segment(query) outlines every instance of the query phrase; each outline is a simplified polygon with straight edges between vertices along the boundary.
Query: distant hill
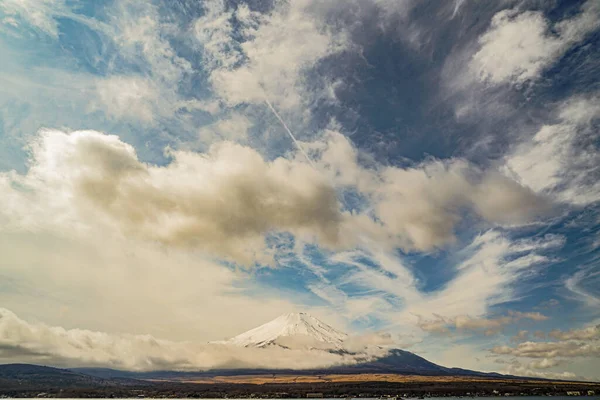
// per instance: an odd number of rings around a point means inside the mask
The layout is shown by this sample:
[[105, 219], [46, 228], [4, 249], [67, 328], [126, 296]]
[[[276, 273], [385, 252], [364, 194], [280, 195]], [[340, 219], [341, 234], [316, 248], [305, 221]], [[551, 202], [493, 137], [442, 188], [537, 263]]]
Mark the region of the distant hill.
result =
[[107, 384], [106, 380], [96, 377], [73, 371], [51, 367], [23, 364], [8, 364], [4, 365], [0, 365], [0, 387], [4, 388], [30, 386], [40, 387], [49, 386], [94, 386]]
[[[0, 395], [11, 397], [120, 398], [222, 398], [275, 397], [306, 398], [309, 393], [323, 393], [325, 397], [368, 397], [375, 398], [390, 394], [407, 393], [406, 397], [437, 396], [467, 396], [475, 392], [489, 396], [499, 393], [538, 395], [564, 395], [569, 391], [600, 391], [600, 385], [587, 382], [563, 382], [529, 379], [512, 379], [469, 371], [440, 367], [411, 353], [399, 351], [375, 363], [344, 370], [338, 375], [334, 375], [335, 369], [320, 372], [310, 371], [227, 370], [206, 372], [189, 372], [163, 371], [136, 373], [102, 368], [86, 368], [73, 371], [49, 367], [21, 364], [0, 365]], [[421, 365], [424, 374], [394, 373], [386, 374], [381, 372], [388, 369], [394, 364], [398, 371], [414, 370], [414, 365]], [[374, 373], [362, 372], [372, 368], [380, 372]]]
[[104, 387], [137, 384], [144, 383], [127, 379], [107, 379], [86, 374], [78, 371], [42, 366], [26, 364], [5, 364], [0, 366], [0, 389], [4, 390], [13, 389], [21, 389], [34, 388], [39, 390], [47, 388], [65, 388], [88, 387]]

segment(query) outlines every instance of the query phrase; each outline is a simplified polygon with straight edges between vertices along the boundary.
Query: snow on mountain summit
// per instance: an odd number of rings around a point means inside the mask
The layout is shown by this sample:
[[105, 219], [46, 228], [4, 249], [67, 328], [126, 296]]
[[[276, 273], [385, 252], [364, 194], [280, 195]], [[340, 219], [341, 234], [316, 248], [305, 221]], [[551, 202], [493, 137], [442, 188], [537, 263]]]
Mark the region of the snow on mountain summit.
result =
[[305, 312], [284, 314], [273, 320], [230, 339], [225, 343], [246, 347], [262, 347], [280, 342], [290, 338], [302, 338], [307, 339], [336, 347], [340, 347], [343, 341], [347, 338], [346, 334], [337, 330]]

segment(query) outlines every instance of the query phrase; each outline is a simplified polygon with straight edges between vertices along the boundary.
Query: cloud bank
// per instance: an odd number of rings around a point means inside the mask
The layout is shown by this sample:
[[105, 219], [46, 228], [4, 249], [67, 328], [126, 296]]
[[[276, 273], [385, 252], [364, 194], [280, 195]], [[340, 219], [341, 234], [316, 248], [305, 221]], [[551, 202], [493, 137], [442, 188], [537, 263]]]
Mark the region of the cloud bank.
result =
[[172, 162], [164, 167], [148, 165], [139, 161], [134, 149], [113, 136], [91, 131], [80, 131], [69, 134], [47, 129], [32, 144], [32, 167], [27, 175], [12, 182], [5, 176], [5, 185], [18, 183], [28, 190], [14, 190], [10, 213], [21, 216], [20, 224], [31, 218], [45, 218], [49, 216], [33, 216], [29, 207], [25, 207], [19, 197], [35, 202], [46, 201], [60, 209], [53, 212], [74, 213], [57, 218], [87, 218], [118, 227], [123, 234], [135, 234], [147, 239], [175, 246], [194, 246], [244, 264], [260, 258], [264, 249], [264, 235], [271, 231], [307, 232], [318, 237], [325, 245], [339, 242], [338, 232], [342, 218], [334, 190], [322, 176], [308, 165], [279, 158], [271, 162], [265, 161], [255, 150], [228, 142], [213, 145], [207, 154], [171, 152]]
[[[558, 366], [571, 363], [578, 359], [594, 359], [600, 355], [600, 325], [564, 331], [556, 329], [551, 331], [549, 335], [555, 341], [524, 341], [514, 346], [497, 346], [491, 349], [491, 353], [497, 356], [509, 356], [514, 358], [509, 364], [509, 372], [523, 375], [552, 378], [562, 378], [567, 379], [577, 377], [572, 372], [561, 372], [545, 371]], [[498, 362], [506, 362], [501, 357]]]
[[[442, 247], [454, 240], [454, 227], [462, 220], [461, 212], [467, 209], [491, 224], [525, 223], [548, 209], [548, 203], [528, 189], [494, 171], [484, 171], [462, 160], [433, 160], [412, 168], [382, 167], [375, 169], [362, 168], [357, 162], [353, 146], [342, 135], [331, 133], [331, 141], [312, 145], [327, 148], [316, 161], [320, 171], [297, 158], [289, 159], [281, 157], [268, 161], [252, 148], [226, 141], [214, 143], [205, 154], [168, 150], [170, 164], [162, 166], [141, 162], [133, 148], [115, 136], [93, 131], [62, 132], [57, 130], [42, 130], [31, 143], [31, 167], [25, 176], [12, 173], [2, 175], [3, 190], [7, 193], [5, 217], [21, 228], [35, 229], [45, 224], [56, 225], [68, 220], [74, 228], [93, 223], [116, 229], [124, 235], [131, 234], [167, 245], [197, 248], [244, 265], [256, 262], [270, 263], [264, 237], [271, 232], [289, 232], [329, 248], [365, 245], [364, 236], [391, 246], [420, 251]], [[371, 202], [374, 214], [343, 211], [337, 197], [338, 189], [352, 186]]]
[[[157, 339], [150, 335], [112, 334], [80, 329], [68, 329], [26, 322], [7, 309], [0, 308], [0, 360], [4, 362], [21, 361], [26, 360], [33, 363], [57, 365], [67, 367], [105, 367], [136, 371], [168, 370], [195, 371], [211, 369], [258, 368], [281, 369], [285, 368], [304, 369], [329, 367], [337, 365], [353, 364], [386, 354], [386, 350], [378, 346], [383, 340], [379, 337], [358, 337], [349, 343], [349, 348], [360, 353], [348, 354], [330, 353], [328, 348], [314, 347], [301, 338], [288, 337], [284, 344], [292, 347], [285, 349], [278, 346], [272, 346], [265, 348], [249, 348], [219, 343], [179, 342]], [[388, 338], [385, 343], [390, 344]]]
[[[526, 319], [534, 321], [543, 321], [548, 319], [548, 317], [538, 312], [518, 312], [512, 311], [506, 316], [494, 318], [474, 318], [467, 315], [461, 315], [451, 318], [445, 318], [441, 316], [434, 320], [420, 320], [418, 326], [423, 330], [427, 332], [440, 333], [445, 334], [450, 333], [451, 329], [458, 331], [470, 331], [483, 333], [486, 335], [493, 335], [499, 333], [506, 325], [513, 325], [521, 320]], [[520, 331], [524, 334], [528, 331]]]

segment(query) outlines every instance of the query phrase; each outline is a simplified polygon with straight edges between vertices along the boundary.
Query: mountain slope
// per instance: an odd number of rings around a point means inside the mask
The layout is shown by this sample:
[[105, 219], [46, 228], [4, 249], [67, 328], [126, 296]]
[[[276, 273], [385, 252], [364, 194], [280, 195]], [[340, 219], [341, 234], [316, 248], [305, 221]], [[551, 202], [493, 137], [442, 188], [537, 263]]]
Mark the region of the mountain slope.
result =
[[448, 369], [427, 360], [411, 352], [398, 349], [391, 349], [388, 354], [375, 360], [350, 366], [346, 369], [350, 371], [356, 371], [356, 373], [367, 372], [371, 373], [386, 372], [420, 374], [445, 375]]
[[300, 337], [307, 338], [322, 343], [329, 344], [339, 348], [347, 337], [345, 333], [340, 332], [307, 313], [289, 313], [281, 316], [271, 321], [237, 336], [222, 343], [245, 347], [263, 347], [268, 345], [275, 344], [285, 338]]
[[52, 387], [84, 387], [109, 386], [114, 383], [104, 379], [64, 369], [34, 365], [24, 364], [6, 364], [0, 366], [0, 388], [10, 388], [15, 387], [22, 388], [25, 386], [33, 386], [37, 388]]

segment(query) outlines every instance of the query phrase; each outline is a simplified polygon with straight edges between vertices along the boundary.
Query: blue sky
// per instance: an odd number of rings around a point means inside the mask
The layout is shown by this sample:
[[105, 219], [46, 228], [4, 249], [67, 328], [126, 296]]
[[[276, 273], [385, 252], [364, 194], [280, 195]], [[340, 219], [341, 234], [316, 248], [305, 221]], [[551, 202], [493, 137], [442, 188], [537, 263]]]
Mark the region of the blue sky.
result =
[[[598, 136], [600, 109], [600, 4], [595, 1], [432, 2], [371, 0], [229, 1], [135, 1], [1, 0], [0, 5], [0, 217], [2, 338], [31, 352], [0, 354], [2, 360], [38, 361], [41, 353], [54, 365], [89, 364], [88, 357], [36, 337], [43, 328], [70, 338], [80, 335], [147, 335], [168, 341], [208, 341], [229, 337], [290, 311], [307, 311], [350, 333], [387, 332], [396, 344], [445, 365], [534, 376], [600, 378], [600, 266]], [[32, 334], [21, 337], [8, 333], [15, 323]], [[132, 360], [115, 366], [137, 368]]]

